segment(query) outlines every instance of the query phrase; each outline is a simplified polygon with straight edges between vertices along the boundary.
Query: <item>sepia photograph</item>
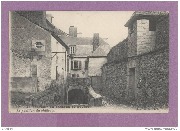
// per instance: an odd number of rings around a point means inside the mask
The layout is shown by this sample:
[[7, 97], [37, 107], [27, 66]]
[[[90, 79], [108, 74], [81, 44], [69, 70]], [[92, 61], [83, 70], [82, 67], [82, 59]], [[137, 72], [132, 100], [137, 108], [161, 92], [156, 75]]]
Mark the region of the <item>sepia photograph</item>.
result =
[[178, 130], [178, 105], [179, 100], [178, 93], [178, 1], [1, 1], [1, 8], [1, 95], [0, 99], [1, 103], [1, 130], [20, 130], [19, 127], [25, 127], [30, 130], [35, 129], [40, 127], [44, 130], [59, 130], [59, 127], [103, 127], [108, 130], [106, 127], [118, 127], [122, 130]]
[[9, 113], [168, 113], [169, 111], [169, 11], [74, 11], [33, 11], [19, 10], [17, 11], [9, 11], [9, 61], [10, 65], [9, 74], [9, 87], [8, 91], [9, 105]]

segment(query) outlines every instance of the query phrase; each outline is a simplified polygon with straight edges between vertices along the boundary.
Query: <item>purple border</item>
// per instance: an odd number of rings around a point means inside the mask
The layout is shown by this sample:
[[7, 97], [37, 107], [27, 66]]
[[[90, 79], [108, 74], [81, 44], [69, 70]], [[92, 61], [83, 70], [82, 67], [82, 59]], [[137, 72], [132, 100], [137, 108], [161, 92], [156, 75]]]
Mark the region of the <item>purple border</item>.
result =
[[[148, 127], [178, 127], [178, 87], [177, 82], [178, 72], [178, 47], [178, 22], [178, 2], [1, 2], [2, 8], [2, 31], [1, 29], [2, 37], [2, 62], [1, 60], [2, 66], [2, 95], [2, 126], [17, 127], [43, 127], [52, 126], [50, 127], [59, 126], [109, 126], [132, 127], [139, 127], [143, 126]], [[169, 113], [165, 114], [9, 114], [8, 111], [8, 11], [12, 10], [72, 10], [93, 11], [97, 10], [102, 11], [111, 11], [109, 10], [118, 11], [132, 11], [141, 10], [148, 11], [146, 10], [170, 11], [170, 60], [169, 82], [170, 96], [169, 105], [170, 109]]]

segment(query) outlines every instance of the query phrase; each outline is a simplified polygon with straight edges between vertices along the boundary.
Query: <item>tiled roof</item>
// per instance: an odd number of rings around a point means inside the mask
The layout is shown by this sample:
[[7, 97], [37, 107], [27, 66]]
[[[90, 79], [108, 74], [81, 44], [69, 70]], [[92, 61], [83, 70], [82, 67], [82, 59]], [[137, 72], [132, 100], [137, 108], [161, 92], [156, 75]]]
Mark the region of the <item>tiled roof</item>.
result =
[[136, 13], [135, 11], [133, 15], [166, 15], [170, 12], [164, 11], [136, 11]]
[[168, 15], [170, 13], [167, 11], [135, 11], [132, 15], [130, 19], [129, 19], [125, 25], [127, 27], [135, 20], [144, 16], [155, 16], [155, 17]]
[[[44, 12], [42, 11], [17, 11], [18, 14], [24, 17], [29, 20], [29, 21], [33, 23], [50, 32], [54, 38], [58, 41], [64, 46], [65, 46], [67, 49], [69, 45], [92, 45], [93, 41], [93, 38], [91, 37], [74, 37], [68, 36], [68, 34], [57, 28], [51, 23], [48, 21], [44, 15]], [[99, 47], [93, 52], [86, 52], [86, 50], [81, 51], [81, 54], [78, 54], [78, 56], [106, 56], [110, 49], [110, 48], [109, 44], [105, 42], [102, 38], [99, 38]]]
[[45, 11], [14, 11], [17, 13], [21, 16], [25, 18], [31, 22], [41, 27], [45, 27], [46, 26]]
[[62, 38], [62, 42], [63, 41], [68, 45], [92, 45], [93, 39], [88, 37], [75, 37], [67, 36], [69, 37], [65, 36], [60, 36], [59, 36], [61, 40]]
[[[108, 52], [109, 54], [110, 48], [109, 44], [104, 41], [102, 45], [102, 41], [100, 45], [90, 56], [107, 56]], [[101, 39], [100, 40], [101, 42]]]
[[[78, 53], [78, 56], [107, 56], [108, 52], [109, 52], [110, 48], [109, 44], [106, 42], [101, 38], [99, 38], [99, 46], [94, 52], [88, 53], [87, 54], [86, 50], [82, 50], [81, 53]], [[75, 37], [67, 36], [69, 37], [65, 36], [59, 36], [60, 38], [65, 44], [70, 45], [93, 45], [93, 38], [89, 37]]]
[[[45, 15], [45, 11], [16, 11], [16, 13], [17, 13], [21, 16], [25, 18], [31, 22], [41, 27], [46, 30], [50, 31], [52, 34], [52, 32], [57, 35], [67, 35], [67, 33], [66, 33], [61, 30], [57, 28], [51, 23], [47, 20]], [[49, 15], [48, 13], [47, 15]]]
[[112, 47], [107, 56], [107, 59], [108, 63], [115, 62], [122, 60], [128, 57], [128, 38], [124, 39], [124, 40], [120, 42], [116, 45], [113, 47]]
[[46, 19], [45, 15], [45, 11], [16, 11], [16, 13], [17, 13], [21, 16], [25, 18], [31, 22], [37, 25], [45, 30], [49, 31], [54, 38], [58, 41], [65, 47], [66, 47], [67, 50], [68, 46], [64, 43], [63, 42], [59, 37], [59, 35], [62, 35], [67, 36], [68, 34], [57, 28], [51, 23]]

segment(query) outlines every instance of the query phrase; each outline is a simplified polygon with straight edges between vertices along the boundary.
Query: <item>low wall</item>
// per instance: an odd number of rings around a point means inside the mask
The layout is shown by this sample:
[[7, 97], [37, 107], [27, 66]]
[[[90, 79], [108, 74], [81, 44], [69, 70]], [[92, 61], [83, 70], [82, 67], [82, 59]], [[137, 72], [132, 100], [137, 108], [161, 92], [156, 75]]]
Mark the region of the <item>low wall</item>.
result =
[[102, 95], [106, 96], [106, 97], [118, 102], [119, 103], [127, 103], [134, 104], [140, 106], [160, 106], [160, 107], [169, 105], [168, 104], [168, 100], [169, 84], [168, 79], [169, 69], [169, 52], [168, 48], [163, 48], [146, 54], [140, 55], [135, 58], [136, 66], [136, 78], [137, 82], [135, 87], [137, 91], [135, 93], [136, 98], [133, 100], [128, 98], [129, 96], [127, 95], [129, 91], [128, 84], [128, 72], [127, 65], [128, 63], [126, 59], [122, 60], [121, 62], [115, 63], [109, 63], [103, 66], [102, 76], [102, 80], [103, 86]]
[[30, 77], [11, 77], [10, 87], [11, 91], [17, 91], [26, 93], [31, 92], [31, 93], [36, 92], [37, 92], [37, 77], [34, 78]]
[[102, 95], [106, 96], [106, 97], [118, 102], [123, 103], [125, 98], [126, 91], [127, 79], [127, 61], [123, 61], [118, 63], [114, 63], [106, 64], [102, 69], [102, 85], [103, 83]]
[[138, 78], [137, 87], [139, 91], [137, 95], [138, 95], [137, 98], [144, 99], [146, 99], [146, 102], [150, 104], [156, 104], [156, 106], [163, 106], [168, 104], [169, 85], [169, 50], [167, 49], [162, 49], [164, 50], [159, 50], [155, 52], [145, 55], [139, 56], [137, 60], [137, 64]]

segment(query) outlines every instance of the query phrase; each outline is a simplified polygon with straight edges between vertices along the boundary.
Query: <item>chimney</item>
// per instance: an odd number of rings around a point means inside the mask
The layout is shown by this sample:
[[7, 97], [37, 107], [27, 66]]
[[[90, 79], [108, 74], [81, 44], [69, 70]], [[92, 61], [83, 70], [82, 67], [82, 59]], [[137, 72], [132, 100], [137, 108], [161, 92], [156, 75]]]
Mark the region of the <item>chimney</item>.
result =
[[76, 37], [77, 37], [77, 27], [71, 26], [69, 28], [69, 36]]
[[51, 23], [52, 23], [52, 19], [55, 18], [50, 14], [46, 14], [46, 19]]
[[93, 51], [95, 51], [99, 46], [99, 33], [94, 33], [93, 38]]

